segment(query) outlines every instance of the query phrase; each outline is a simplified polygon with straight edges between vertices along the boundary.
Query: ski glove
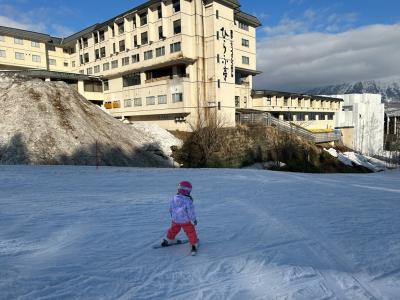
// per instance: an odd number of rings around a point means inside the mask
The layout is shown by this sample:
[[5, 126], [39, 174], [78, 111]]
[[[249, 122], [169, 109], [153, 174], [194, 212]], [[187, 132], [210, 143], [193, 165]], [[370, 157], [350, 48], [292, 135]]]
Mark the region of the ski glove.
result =
[[195, 220], [192, 222], [194, 226], [197, 226], [197, 220]]

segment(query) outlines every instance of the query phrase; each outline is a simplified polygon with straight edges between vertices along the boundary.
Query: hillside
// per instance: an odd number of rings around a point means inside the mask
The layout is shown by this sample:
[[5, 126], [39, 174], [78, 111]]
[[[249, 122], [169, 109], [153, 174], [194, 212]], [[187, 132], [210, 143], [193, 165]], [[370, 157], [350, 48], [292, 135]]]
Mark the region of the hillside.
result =
[[20, 77], [8, 77], [0, 75], [0, 164], [38, 164], [95, 165], [157, 167], [164, 167], [173, 166], [173, 161], [169, 156], [171, 146], [177, 145], [181, 142], [165, 131], [164, 134], [169, 134], [169, 139], [162, 139], [162, 135], [156, 130], [145, 130], [142, 125], [134, 127], [121, 123], [85, 99], [76, 91], [63, 82], [46, 82]]
[[317, 95], [335, 95], [357, 93], [365, 93], [382, 94], [382, 102], [400, 102], [400, 78], [393, 78], [386, 80], [375, 80], [361, 81], [321, 87], [309, 90], [305, 92], [306, 94]]
[[[292, 299], [296, 300], [333, 299], [399, 299], [400, 291], [400, 173], [396, 171], [367, 174], [308, 174], [247, 170], [210, 170], [130, 168], [43, 166], [0, 166], [0, 295], [0, 299], [177, 299]], [[193, 195], [197, 213], [200, 247], [197, 257], [189, 257], [189, 245], [153, 250], [151, 246], [160, 241], [169, 225], [168, 202], [180, 180], [189, 180], [194, 184]]]

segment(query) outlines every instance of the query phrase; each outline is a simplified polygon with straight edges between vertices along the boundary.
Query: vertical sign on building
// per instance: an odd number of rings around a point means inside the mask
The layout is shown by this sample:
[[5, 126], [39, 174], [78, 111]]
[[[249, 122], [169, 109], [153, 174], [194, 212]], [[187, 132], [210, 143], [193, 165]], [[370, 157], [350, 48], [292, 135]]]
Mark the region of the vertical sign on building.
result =
[[226, 82], [230, 72], [231, 77], [234, 78], [234, 53], [233, 36], [233, 32], [232, 30], [230, 36], [224, 26], [220, 29], [221, 33], [223, 46], [223, 52], [221, 60], [223, 66], [222, 71], [223, 77], [225, 82]]

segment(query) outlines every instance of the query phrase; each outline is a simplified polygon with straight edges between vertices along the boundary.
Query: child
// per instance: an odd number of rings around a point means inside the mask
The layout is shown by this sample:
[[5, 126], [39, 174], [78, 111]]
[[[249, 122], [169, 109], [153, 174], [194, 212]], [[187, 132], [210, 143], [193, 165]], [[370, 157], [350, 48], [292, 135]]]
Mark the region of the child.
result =
[[161, 246], [165, 247], [171, 244], [177, 243], [175, 238], [182, 228], [186, 234], [191, 245], [191, 250], [194, 254], [197, 250], [197, 241], [198, 243], [195, 227], [197, 223], [192, 197], [190, 195], [192, 188], [191, 182], [183, 181], [178, 184], [178, 193], [171, 199], [170, 204], [170, 213], [172, 221], [171, 225], [167, 233], [167, 237], [162, 242]]

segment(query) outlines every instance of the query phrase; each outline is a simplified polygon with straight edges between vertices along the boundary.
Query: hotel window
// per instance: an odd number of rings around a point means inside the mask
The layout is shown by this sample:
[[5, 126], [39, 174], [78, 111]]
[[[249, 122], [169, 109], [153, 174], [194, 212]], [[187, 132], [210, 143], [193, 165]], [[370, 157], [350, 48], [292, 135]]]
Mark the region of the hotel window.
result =
[[283, 106], [288, 106], [289, 99], [285, 97], [284, 99]]
[[88, 38], [83, 38], [83, 47], [86, 48], [88, 47]]
[[5, 37], [1, 35], [0, 36], [0, 42], [4, 42], [5, 41]]
[[134, 37], [134, 47], [138, 47], [138, 43], [137, 36], [136, 34]]
[[98, 59], [100, 59], [100, 50], [99, 49], [95, 49], [95, 57], [96, 61]]
[[141, 83], [141, 76], [140, 72], [136, 72], [131, 74], [125, 75], [122, 77], [123, 81], [123, 87], [127, 87], [131, 86], [140, 85]]
[[24, 60], [24, 53], [16, 52], [15, 53], [15, 59], [20, 60]]
[[87, 75], [92, 75], [93, 73], [93, 68], [89, 67], [91, 68], [87, 68]]
[[35, 41], [31, 41], [31, 46], [33, 47], [40, 48], [40, 43], [39, 43]]
[[128, 99], [124, 100], [124, 107], [132, 107], [132, 100], [131, 99]]
[[49, 65], [51, 65], [55, 66], [57, 64], [55, 59], [49, 59]]
[[249, 65], [250, 63], [249, 57], [243, 56], [242, 57], [242, 63], [246, 65]]
[[342, 111], [346, 111], [344, 112], [349, 111], [353, 111], [353, 106], [343, 106], [342, 109]]
[[15, 44], [23, 45], [23, 39], [20, 38], [16, 38], [15, 36], [14, 41]]
[[167, 104], [167, 96], [165, 95], [159, 95], [158, 98], [158, 104]]
[[140, 26], [143, 26], [147, 24], [147, 12], [143, 12], [145, 13], [139, 14], [140, 22]]
[[84, 64], [83, 55], [80, 55], [80, 63], [81, 65]]
[[181, 93], [173, 93], [172, 96], [172, 102], [175, 103], [179, 102], [183, 102], [183, 94]]
[[180, 19], [173, 22], [173, 30], [174, 34], [180, 34], [181, 32], [181, 21]]
[[239, 21], [238, 23], [238, 27], [243, 30], [248, 31], [249, 31], [249, 27], [248, 25], [243, 23]]
[[99, 31], [99, 38], [100, 42], [103, 42], [105, 39], [105, 34], [104, 30], [100, 30], [102, 31]]
[[104, 63], [103, 66], [103, 71], [108, 71], [110, 68], [110, 63]]
[[159, 40], [165, 39], [164, 38], [163, 31], [163, 27], [161, 26], [159, 26], [158, 29]]
[[105, 47], [101, 47], [103, 48], [100, 48], [100, 57], [102, 58], [106, 57], [106, 51]]
[[119, 23], [121, 24], [117, 24], [118, 28], [118, 32], [119, 34], [123, 34], [125, 30], [124, 29], [124, 23]]
[[249, 45], [249, 40], [245, 39], [242, 39], [242, 45], [243, 47], [247, 47], [248, 49]]
[[162, 17], [162, 8], [163, 7], [159, 6], [158, 5], [157, 10], [158, 19], [161, 19]]
[[82, 43], [82, 42], [79, 38], [78, 42], [79, 46], [79, 49], [82, 49], [83, 48]]
[[149, 96], [151, 97], [146, 97], [146, 105], [155, 105], [155, 97], [153, 96]]
[[129, 57], [125, 57], [123, 58], [122, 59], [122, 66], [124, 66], [129, 65], [130, 59]]
[[141, 33], [141, 44], [143, 45], [148, 44], [148, 32], [145, 32]]
[[165, 47], [159, 47], [161, 48], [156, 48], [156, 57], [164, 56], [165, 54]]
[[132, 56], [132, 63], [136, 63], [140, 61], [140, 55], [139, 54], [135, 54], [133, 55]]
[[94, 42], [95, 44], [99, 43], [99, 41], [98, 32], [95, 32], [94, 35]]
[[73, 62], [71, 63], [73, 68], [75, 68], [75, 61], [71, 61]]
[[240, 105], [240, 96], [235, 96], [235, 107], [239, 107]]
[[118, 68], [118, 60], [115, 60], [111, 62], [111, 67], [112, 69], [117, 68]]
[[142, 106], [142, 99], [140, 98], [135, 98], [134, 101], [134, 105], [135, 107]]
[[150, 51], [145, 51], [144, 54], [144, 60], [148, 60], [153, 58], [153, 50], [148, 50]]
[[109, 81], [108, 80], [104, 80], [103, 83], [103, 91], [108, 91], [109, 89]]
[[100, 71], [100, 65], [96, 65], [98, 66], [94, 66], [94, 73], [99, 73]]
[[173, 12], [176, 13], [180, 11], [180, 0], [174, 0], [172, 6], [173, 4]]
[[36, 62], [39, 63], [41, 62], [41, 57], [38, 55], [32, 55], [32, 62]]
[[111, 28], [112, 37], [115, 37], [115, 30], [113, 25]]
[[116, 53], [116, 45], [117, 44], [113, 43], [113, 53]]
[[216, 19], [219, 19], [219, 10], [216, 10]]
[[68, 67], [69, 65], [69, 63], [67, 62], [65, 62], [63, 63], [64, 67]]
[[103, 86], [102, 82], [98, 81], [94, 82], [95, 81], [84, 81], [84, 91], [89, 92], [103, 92]]
[[0, 50], [0, 57], [6, 58], [4, 57], [6, 57], [6, 53], [5, 50]]
[[310, 112], [309, 114], [308, 112], [308, 116], [309, 120], [316, 120], [316, 113], [314, 113]]
[[126, 50], [125, 44], [125, 40], [121, 40], [120, 42], [119, 40], [119, 51], [122, 52]]
[[296, 121], [305, 121], [305, 113], [299, 112], [301, 113], [297, 113], [296, 116]]
[[170, 52], [173, 53], [181, 51], [181, 42], [176, 42], [178, 43], [174, 43], [170, 45]]
[[273, 105], [272, 104], [272, 100], [271, 97], [267, 97], [266, 101], [266, 105], [269, 106]]
[[89, 53], [84, 53], [84, 63], [88, 63], [89, 61]]

